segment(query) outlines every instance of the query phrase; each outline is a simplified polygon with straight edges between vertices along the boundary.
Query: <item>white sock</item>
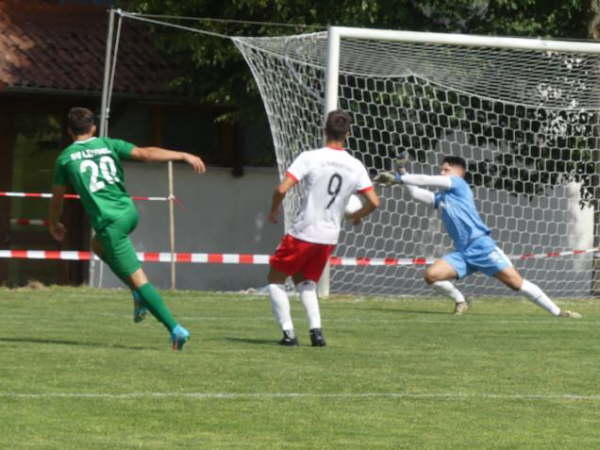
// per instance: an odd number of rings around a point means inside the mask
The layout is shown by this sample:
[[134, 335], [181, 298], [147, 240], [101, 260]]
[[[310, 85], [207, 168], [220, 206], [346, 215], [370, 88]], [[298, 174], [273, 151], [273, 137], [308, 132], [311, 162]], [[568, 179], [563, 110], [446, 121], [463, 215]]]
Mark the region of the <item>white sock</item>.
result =
[[273, 314], [276, 320], [282, 328], [282, 330], [293, 331], [293, 325], [290, 312], [290, 305], [288, 297], [283, 284], [269, 284], [268, 287], [272, 308]]
[[317, 294], [317, 284], [313, 281], [307, 280], [298, 284], [297, 287], [309, 321], [309, 329], [321, 328], [321, 323], [320, 312]]
[[520, 289], [520, 292], [530, 299], [534, 303], [546, 310], [555, 316], [558, 316], [560, 313], [560, 308], [540, 289], [537, 285], [532, 283], [527, 280], [523, 280], [523, 283]]
[[464, 303], [465, 299], [462, 293], [449, 281], [439, 281], [432, 283], [433, 288], [439, 292], [453, 299], [457, 303]]

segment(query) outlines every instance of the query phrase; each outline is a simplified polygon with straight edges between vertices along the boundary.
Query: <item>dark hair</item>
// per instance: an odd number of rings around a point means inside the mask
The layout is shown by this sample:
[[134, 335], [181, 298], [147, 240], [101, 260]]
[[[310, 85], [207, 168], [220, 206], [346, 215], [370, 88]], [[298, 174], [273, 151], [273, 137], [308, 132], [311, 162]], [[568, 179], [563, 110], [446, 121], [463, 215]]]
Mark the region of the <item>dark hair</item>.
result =
[[446, 163], [451, 166], [457, 166], [461, 167], [465, 172], [466, 170], [466, 161], [462, 157], [454, 156], [447, 156], [443, 159], [442, 164]]
[[350, 130], [352, 120], [349, 114], [342, 110], [335, 110], [328, 113], [325, 128], [325, 134], [327, 139], [330, 140], [341, 141], [345, 139]]
[[90, 132], [94, 124], [94, 115], [92, 111], [86, 108], [80, 107], [74, 107], [69, 110], [68, 117], [68, 127], [74, 135], [81, 135], [86, 134]]

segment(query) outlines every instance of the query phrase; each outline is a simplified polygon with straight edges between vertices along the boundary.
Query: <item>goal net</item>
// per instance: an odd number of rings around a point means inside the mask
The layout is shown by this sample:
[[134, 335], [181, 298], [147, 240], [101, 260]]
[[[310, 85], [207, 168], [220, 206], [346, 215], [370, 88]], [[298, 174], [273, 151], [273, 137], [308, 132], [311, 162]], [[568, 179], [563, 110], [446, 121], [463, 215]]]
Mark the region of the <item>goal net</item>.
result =
[[[397, 154], [404, 149], [410, 154], [409, 172], [438, 175], [440, 162], [447, 155], [462, 156], [468, 161], [469, 180], [479, 209], [497, 242], [525, 277], [537, 283], [552, 296], [577, 297], [593, 295], [596, 275], [594, 252], [549, 256], [559, 250], [589, 249], [595, 247], [594, 198], [598, 198], [598, 151], [600, 91], [600, 44], [514, 39], [464, 37], [468, 41], [451, 43], [452, 35], [389, 32], [394, 36], [361, 38], [341, 36], [338, 63], [333, 69], [337, 106], [352, 113], [354, 125], [347, 149], [373, 172], [390, 169]], [[251, 68], [258, 85], [270, 123], [280, 175], [301, 151], [322, 146], [326, 95], [328, 36], [327, 32], [283, 37], [233, 39]], [[358, 228], [346, 224], [335, 254], [341, 257], [390, 258], [439, 258], [453, 249], [443, 229], [437, 211], [413, 201], [403, 187], [378, 188], [383, 205]], [[423, 266], [331, 266], [330, 291], [339, 293], [408, 294], [432, 294], [422, 279]], [[458, 284], [468, 294], [506, 294], [508, 290], [495, 280], [479, 275]], [[302, 185], [298, 186], [285, 201], [286, 229], [302, 201]], [[520, 258], [532, 254], [540, 258]]]

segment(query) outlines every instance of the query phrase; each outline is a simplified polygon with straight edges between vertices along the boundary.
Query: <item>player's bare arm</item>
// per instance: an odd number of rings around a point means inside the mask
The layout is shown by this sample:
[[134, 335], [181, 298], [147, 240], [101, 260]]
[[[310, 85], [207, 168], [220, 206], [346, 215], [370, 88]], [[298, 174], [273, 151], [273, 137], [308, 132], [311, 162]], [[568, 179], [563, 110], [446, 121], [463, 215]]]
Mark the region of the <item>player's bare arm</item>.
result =
[[183, 161], [190, 165], [196, 173], [204, 173], [206, 170], [205, 164], [200, 157], [193, 155], [189, 153], [169, 150], [158, 147], [137, 147], [132, 150], [131, 155], [132, 159], [145, 162], [158, 162], [179, 161]]
[[297, 181], [290, 176], [286, 175], [281, 183], [275, 189], [273, 193], [271, 207], [270, 211], [268, 215], [268, 220], [272, 223], [278, 223], [278, 217], [281, 205], [286, 194], [297, 182]]
[[66, 233], [66, 229], [60, 221], [62, 215], [63, 209], [64, 196], [66, 192], [66, 186], [59, 186], [55, 185], [52, 189], [52, 197], [49, 208], [49, 232], [56, 240], [60, 242], [63, 240]]
[[368, 215], [380, 206], [380, 200], [377, 194], [373, 188], [359, 194], [365, 199], [364, 206], [360, 209], [351, 215], [351, 221], [353, 225], [358, 225], [364, 217]]

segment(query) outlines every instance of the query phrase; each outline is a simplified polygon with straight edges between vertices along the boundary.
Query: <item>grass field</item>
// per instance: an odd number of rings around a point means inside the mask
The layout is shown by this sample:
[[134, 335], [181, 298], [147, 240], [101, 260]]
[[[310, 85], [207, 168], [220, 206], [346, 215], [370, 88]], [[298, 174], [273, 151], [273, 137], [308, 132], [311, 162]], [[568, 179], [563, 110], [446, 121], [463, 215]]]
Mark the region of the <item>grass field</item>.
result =
[[310, 348], [304, 315], [298, 300], [292, 306], [301, 343], [300, 348], [284, 348], [274, 344], [279, 337], [267, 298], [198, 292], [166, 293], [169, 305], [194, 334], [182, 353], [170, 351], [165, 330], [152, 318], [137, 326], [131, 322], [129, 294], [122, 290], [95, 290], [84, 288], [54, 288], [39, 290], [0, 290], [0, 449], [212, 449], [331, 448], [486, 449], [490, 448], [589, 449], [600, 447], [600, 389], [597, 382], [600, 371], [600, 301], [557, 302], [584, 313], [584, 320], [557, 319], [519, 298], [478, 300], [469, 314], [458, 318], [450, 315], [451, 303], [440, 300], [335, 297], [321, 303], [328, 348]]

